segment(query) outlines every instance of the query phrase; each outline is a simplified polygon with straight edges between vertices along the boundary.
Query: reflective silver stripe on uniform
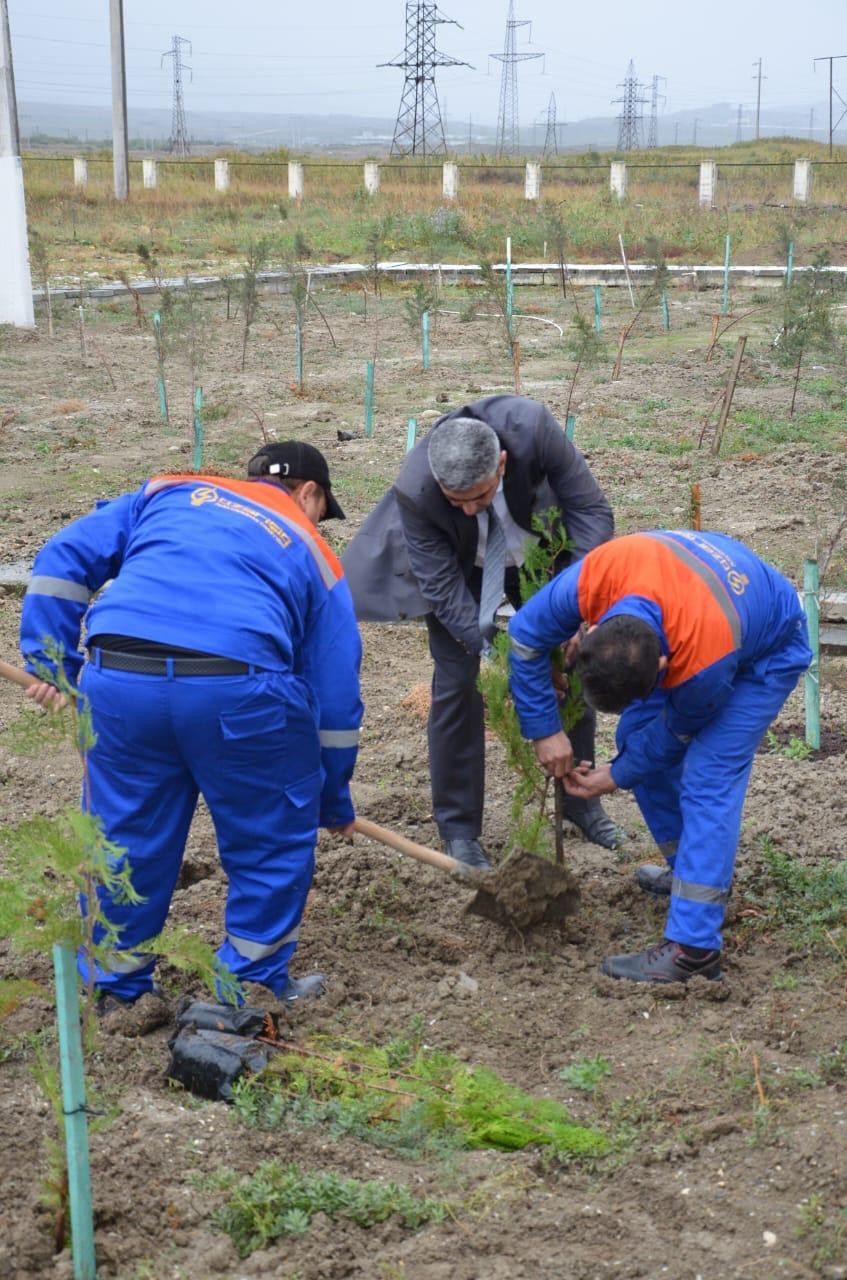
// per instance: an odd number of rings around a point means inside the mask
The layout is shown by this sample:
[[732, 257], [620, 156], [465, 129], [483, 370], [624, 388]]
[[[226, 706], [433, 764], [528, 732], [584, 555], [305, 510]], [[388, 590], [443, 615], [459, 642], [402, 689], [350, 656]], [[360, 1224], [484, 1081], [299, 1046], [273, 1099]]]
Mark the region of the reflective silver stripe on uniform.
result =
[[38, 594], [88, 604], [93, 594], [85, 584], [66, 579], [44, 575], [35, 575], [30, 580], [26, 594]]
[[734, 645], [739, 648], [742, 639], [740, 618], [731, 601], [728, 591], [715, 570], [697, 557], [684, 545], [661, 533], [648, 535], [655, 538], [675, 554], [707, 585], [725, 616], [730, 628]]
[[299, 939], [299, 924], [276, 942], [269, 944], [263, 944], [228, 933], [227, 940], [242, 957], [252, 961], [256, 961], [270, 957], [280, 950], [283, 946]]
[[110, 952], [105, 959], [99, 957], [99, 962], [102, 968], [110, 973], [121, 974], [132, 974], [146, 967], [156, 959], [155, 955], [149, 953], [133, 952]]
[[542, 651], [534, 649], [529, 646], [522, 644], [510, 635], [509, 638], [509, 650], [522, 660], [531, 661], [542, 656]]
[[676, 855], [678, 848], [678, 840], [668, 840], [670, 841], [658, 842], [657, 846], [658, 849], [667, 860]]
[[674, 876], [672, 880], [671, 894], [684, 900], [719, 905], [724, 905], [729, 899], [729, 890], [723, 891], [719, 887], [688, 882]]
[[338, 730], [321, 730], [319, 736], [320, 746], [328, 748], [346, 748], [358, 746], [359, 741], [359, 730], [344, 731]]

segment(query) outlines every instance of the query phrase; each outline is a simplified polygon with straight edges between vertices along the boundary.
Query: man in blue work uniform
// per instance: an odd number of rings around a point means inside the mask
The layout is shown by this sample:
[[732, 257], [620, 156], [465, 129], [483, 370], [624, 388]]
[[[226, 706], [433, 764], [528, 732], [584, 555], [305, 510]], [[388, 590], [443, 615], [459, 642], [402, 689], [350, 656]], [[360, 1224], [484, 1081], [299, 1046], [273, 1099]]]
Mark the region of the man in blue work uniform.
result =
[[[741, 544], [721, 534], [683, 531], [635, 534], [603, 544], [553, 580], [520, 610], [510, 625], [512, 691], [524, 738], [534, 740], [537, 760], [574, 795], [591, 798], [629, 787], [667, 864], [640, 868], [636, 880], [649, 893], [670, 898], [663, 942], [640, 953], [605, 958], [601, 969], [611, 977], [663, 982], [720, 976], [721, 927], [732, 878], [745, 796], [756, 747], [811, 660], [804, 616], [793, 585]], [[550, 678], [549, 652], [563, 641], [588, 703], [598, 710], [621, 714], [617, 732], [618, 756], [609, 764], [595, 768], [574, 758], [570, 742], [560, 729], [556, 697]]]
[[[313, 873], [317, 826], [348, 835], [355, 815], [349, 791], [362, 713], [358, 679], [361, 646], [350, 596], [339, 561], [315, 528], [320, 519], [344, 515], [332, 491], [327, 462], [314, 446], [297, 441], [267, 445], [249, 462], [247, 482], [203, 475], [164, 475], [96, 509], [57, 534], [37, 556], [23, 608], [20, 643], [29, 671], [48, 663], [43, 642], [47, 636], [62, 645], [64, 670], [89, 701], [97, 741], [88, 759], [87, 800], [111, 841], [127, 851], [133, 888], [144, 900], [130, 905], [103, 896], [104, 915], [120, 929], [119, 945], [93, 975], [99, 995], [129, 1002], [154, 989], [155, 958], [135, 950], [164, 927], [198, 794], [203, 794], [212, 818], [228, 886], [225, 939], [217, 955], [239, 980], [262, 983], [284, 1002], [321, 995], [326, 982], [321, 974], [296, 980], [287, 974]], [[28, 691], [42, 706], [57, 702], [56, 689], [44, 682]], [[88, 660], [79, 651], [81, 622], [86, 614]], [[80, 956], [80, 971], [88, 977], [88, 960]], [[89, 610], [90, 600], [112, 580]]]

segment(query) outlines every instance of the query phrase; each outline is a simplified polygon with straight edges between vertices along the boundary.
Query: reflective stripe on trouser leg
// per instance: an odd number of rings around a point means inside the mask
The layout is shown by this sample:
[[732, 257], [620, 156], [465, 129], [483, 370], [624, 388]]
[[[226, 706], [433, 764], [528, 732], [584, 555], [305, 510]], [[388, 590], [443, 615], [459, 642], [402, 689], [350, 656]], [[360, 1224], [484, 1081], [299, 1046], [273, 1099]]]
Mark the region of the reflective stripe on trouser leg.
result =
[[[80, 686], [89, 700], [97, 740], [88, 757], [89, 790], [92, 812], [101, 819], [107, 837], [130, 856], [132, 888], [145, 900], [136, 904], [116, 902], [110, 894], [99, 893], [104, 914], [121, 930], [118, 945], [104, 966], [94, 965], [94, 983], [101, 990], [130, 1001], [152, 989], [155, 960], [148, 957], [141, 962], [131, 951], [159, 933], [164, 926], [197, 796], [196, 784], [180, 758], [170, 725], [168, 681], [85, 665]], [[81, 955], [77, 965], [84, 981], [88, 980], [88, 962]], [[102, 940], [103, 928], [95, 931], [95, 941]]]
[[[681, 762], [677, 767], [658, 771], [633, 787], [632, 792], [650, 832], [660, 851], [672, 866], [682, 828], [682, 817], [679, 798], [682, 770]], [[632, 704], [621, 714], [616, 731], [616, 741], [619, 750], [623, 750], [629, 735], [644, 728], [662, 713], [668, 694], [656, 689], [648, 698]]]
[[684, 827], [674, 865], [674, 877], [665, 934], [674, 941], [707, 948], [719, 949], [726, 898], [732, 879], [745, 795], [755, 753], [761, 738], [790, 693], [805, 666], [805, 642], [798, 645], [795, 656], [793, 642], [783, 652], [763, 658], [735, 679], [729, 700], [716, 718], [692, 739], [685, 756], [680, 801]]
[[215, 723], [198, 721], [188, 698], [175, 728], [183, 751], [206, 799], [215, 826], [221, 862], [229, 880], [225, 918], [227, 939], [218, 950], [218, 958], [240, 980], [261, 983], [279, 995], [288, 980], [287, 965], [296, 947], [297, 931], [312, 881], [322, 779], [319, 735], [311, 695], [300, 678], [268, 672], [229, 706], [222, 703]]

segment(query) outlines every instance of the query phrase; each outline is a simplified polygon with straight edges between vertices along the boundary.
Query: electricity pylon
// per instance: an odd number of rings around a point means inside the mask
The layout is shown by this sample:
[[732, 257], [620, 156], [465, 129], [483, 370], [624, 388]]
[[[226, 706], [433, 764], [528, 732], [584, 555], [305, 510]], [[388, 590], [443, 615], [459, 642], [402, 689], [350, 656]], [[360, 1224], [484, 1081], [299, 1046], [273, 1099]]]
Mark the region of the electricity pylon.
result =
[[514, 20], [514, 0], [510, 0], [503, 53], [489, 55], [502, 63], [500, 95], [497, 135], [497, 155], [515, 154], [519, 150], [520, 132], [518, 109], [518, 94], [516, 68], [517, 63], [544, 57], [542, 52], [516, 52], [516, 28], [523, 26], [532, 26], [528, 20]]
[[654, 75], [652, 80], [651, 110], [647, 144], [647, 149], [656, 149], [658, 145], [658, 107], [659, 101], [665, 102], [665, 97], [659, 94], [659, 82], [667, 83], [666, 77]]
[[173, 85], [172, 125], [168, 146], [169, 151], [181, 157], [188, 156], [190, 149], [184, 106], [182, 84], [182, 73], [187, 70], [193, 79], [192, 69], [182, 63], [180, 46], [187, 45], [190, 53], [192, 52], [191, 42], [177, 35], [172, 38], [172, 49], [162, 54], [161, 62], [168, 57], [172, 57]]
[[558, 144], [555, 94], [551, 93], [548, 105], [547, 118], [547, 127], [543, 151], [543, 158], [547, 158], [551, 156], [558, 155]]
[[405, 70], [405, 80], [391, 148], [392, 156], [446, 154], [446, 144], [435, 83], [435, 67], [471, 65], [440, 53], [436, 48], [435, 29], [438, 24], [461, 25], [440, 15], [436, 3], [413, 3], [406, 3], [406, 43], [404, 53], [389, 62], [377, 65], [399, 67]]
[[640, 149], [640, 127], [643, 114], [641, 110], [647, 99], [639, 96], [641, 86], [637, 80], [633, 61], [630, 61], [624, 82], [618, 86], [624, 91], [621, 97], [611, 101], [623, 104], [619, 119], [617, 150], [627, 152]]

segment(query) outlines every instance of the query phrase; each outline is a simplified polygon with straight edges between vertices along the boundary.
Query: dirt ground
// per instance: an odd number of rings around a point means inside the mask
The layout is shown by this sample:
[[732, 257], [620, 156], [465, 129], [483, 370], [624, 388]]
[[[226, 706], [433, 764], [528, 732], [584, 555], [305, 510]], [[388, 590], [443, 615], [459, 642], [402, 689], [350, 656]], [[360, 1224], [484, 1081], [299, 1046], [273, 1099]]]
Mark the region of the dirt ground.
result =
[[[484, 1151], [407, 1161], [360, 1142], [292, 1126], [268, 1133], [246, 1128], [224, 1103], [199, 1102], [164, 1081], [171, 1025], [105, 1024], [89, 1079], [117, 1114], [91, 1137], [98, 1275], [115, 1280], [261, 1276], [308, 1280], [468, 1280], [775, 1277], [847, 1277], [847, 958], [834, 931], [818, 941], [775, 911], [762, 860], [769, 841], [811, 871], [843, 859], [847, 681], [843, 660], [828, 658], [823, 672], [823, 750], [801, 759], [802, 689], [794, 694], [754, 764], [726, 933], [725, 982], [651, 989], [604, 979], [597, 969], [604, 954], [640, 948], [661, 936], [663, 912], [635, 889], [632, 870], [655, 852], [630, 795], [615, 794], [607, 807], [630, 837], [616, 855], [569, 836], [564, 855], [582, 883], [582, 909], [564, 923], [520, 935], [466, 913], [468, 889], [358, 836], [351, 845], [324, 835], [294, 972], [326, 971], [331, 978], [327, 998], [288, 1015], [293, 1037], [321, 1031], [381, 1045], [423, 1020], [426, 1043], [495, 1070], [523, 1089], [567, 1103], [576, 1118], [609, 1134], [613, 1154], [590, 1163]], [[577, 437], [616, 510], [619, 531], [688, 524], [690, 484], [701, 482], [704, 525], [741, 537], [800, 582], [803, 557], [828, 549], [843, 514], [847, 481], [842, 374], [821, 368], [804, 375], [795, 440], [787, 426], [788, 383], [770, 362], [766, 324], [754, 328], [722, 457], [691, 448], [727, 377], [735, 334], [708, 365], [704, 361], [714, 296], [674, 295], [670, 334], [647, 322], [628, 348], [620, 381], [610, 381], [611, 358], [579, 379]], [[274, 299], [274, 323], [259, 317], [241, 373], [238, 320], [226, 323], [221, 297], [205, 305], [206, 468], [239, 466], [261, 441], [260, 418], [272, 437], [302, 436], [327, 452], [349, 520], [330, 535], [340, 547], [390, 482], [402, 460], [409, 415], [423, 428], [446, 408], [514, 384], [494, 323], [439, 316], [428, 373], [394, 297], [362, 316], [361, 294], [324, 297], [337, 348], [317, 318], [306, 333], [306, 395], [293, 392], [292, 314]], [[172, 356], [168, 384], [176, 427], [158, 420], [152, 339], [122, 303], [86, 307], [86, 356], [82, 358], [76, 307], [59, 306], [54, 337], [4, 333], [0, 339], [0, 566], [27, 565], [45, 538], [101, 498], [130, 489], [151, 473], [188, 465], [190, 378], [183, 351]], [[4, 1166], [0, 1226], [0, 1278], [62, 1280], [73, 1275], [68, 1251], [53, 1256], [53, 1215], [42, 1202], [54, 1121], [32, 1074], [38, 1045], [54, 1052], [54, 1019], [46, 959], [22, 959], [0, 940], [0, 973], [42, 979], [46, 992], [19, 1005], [0, 1028], [0, 1139]], [[198, 1188], [197, 1177], [227, 1167], [246, 1174], [270, 1156], [356, 1177], [391, 1179], [452, 1202], [447, 1220], [412, 1234], [391, 1221], [368, 1230], [318, 1217], [308, 1233], [239, 1260], [230, 1240], [209, 1223], [222, 1194]], [[429, 798], [424, 712], [430, 667], [421, 627], [364, 627], [366, 719], [354, 793], [359, 813], [425, 844], [438, 844]], [[37, 813], [54, 814], [78, 793], [78, 764], [71, 752], [18, 756], [4, 733], [0, 738], [0, 818], [6, 826]], [[225, 886], [207, 813], [200, 805], [171, 915], [211, 944], [220, 939]], [[523, 390], [564, 414], [571, 366], [555, 327], [521, 321]], [[485, 843], [496, 860], [505, 846], [511, 785], [498, 742], [489, 742]], [[0, 653], [15, 662], [21, 589], [8, 585], [0, 596]], [[568, 1066], [599, 1058], [610, 1068], [592, 1090], [577, 1089], [560, 1075]], [[373, 439], [363, 436], [364, 371], [379, 341]], [[521, 309], [562, 319], [550, 291], [518, 296]], [[21, 716], [21, 694], [9, 684], [0, 689], [0, 729]], [[187, 988], [176, 972], [162, 969], [170, 1009]], [[835, 548], [829, 582], [844, 591], [844, 556]], [[602, 721], [597, 754], [612, 752], [613, 720]], [[761, 423], [782, 423], [788, 442], [769, 435]], [[759, 423], [751, 445], [737, 415]], [[627, 300], [612, 301], [622, 322]]]

